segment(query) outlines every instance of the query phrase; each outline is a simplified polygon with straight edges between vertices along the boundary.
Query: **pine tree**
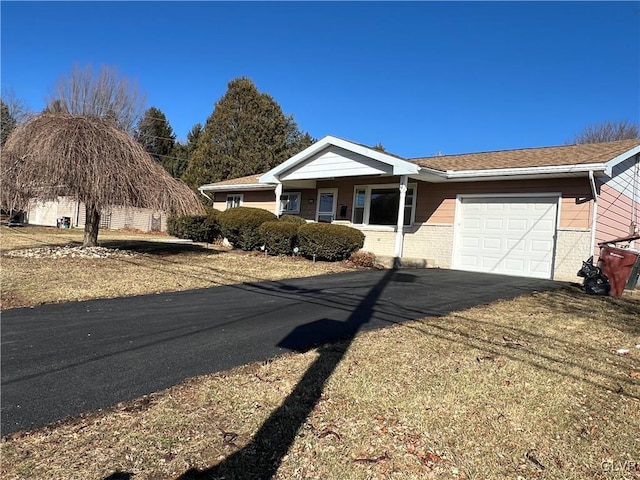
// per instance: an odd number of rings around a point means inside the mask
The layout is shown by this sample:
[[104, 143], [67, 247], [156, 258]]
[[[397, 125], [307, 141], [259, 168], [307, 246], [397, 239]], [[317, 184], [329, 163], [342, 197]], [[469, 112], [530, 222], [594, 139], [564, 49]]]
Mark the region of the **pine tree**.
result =
[[155, 107], [150, 107], [144, 114], [137, 125], [134, 137], [150, 155], [170, 173], [174, 170], [174, 162], [171, 157], [171, 153], [174, 148], [175, 142], [175, 135], [172, 128], [163, 112]]
[[198, 139], [202, 131], [202, 125], [198, 123], [191, 130], [187, 135], [187, 143], [176, 142], [169, 155], [171, 161], [163, 162], [166, 170], [175, 178], [182, 178], [189, 164], [189, 159], [196, 147]]
[[285, 116], [277, 102], [268, 94], [259, 92], [251, 80], [242, 76], [229, 82], [227, 92], [218, 100], [201, 133], [195, 150], [189, 160], [189, 165], [183, 178], [193, 189], [203, 184], [265, 172], [312, 144], [311, 136], [300, 131], [292, 116]]

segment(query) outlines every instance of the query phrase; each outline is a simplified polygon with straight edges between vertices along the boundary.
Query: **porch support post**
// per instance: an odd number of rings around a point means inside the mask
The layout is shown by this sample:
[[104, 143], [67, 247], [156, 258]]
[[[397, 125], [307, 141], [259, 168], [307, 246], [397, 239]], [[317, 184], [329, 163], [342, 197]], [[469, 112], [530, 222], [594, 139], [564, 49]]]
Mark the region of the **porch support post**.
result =
[[394, 256], [396, 264], [402, 256], [403, 250], [403, 239], [404, 217], [406, 197], [408, 178], [407, 174], [400, 177], [400, 183], [399, 187], [400, 197], [399, 199], [397, 228], [395, 242]]
[[281, 194], [282, 196], [283, 187], [282, 183], [278, 183], [276, 186], [275, 191], [275, 203], [274, 214], [278, 217], [279, 217], [281, 212], [280, 213]]

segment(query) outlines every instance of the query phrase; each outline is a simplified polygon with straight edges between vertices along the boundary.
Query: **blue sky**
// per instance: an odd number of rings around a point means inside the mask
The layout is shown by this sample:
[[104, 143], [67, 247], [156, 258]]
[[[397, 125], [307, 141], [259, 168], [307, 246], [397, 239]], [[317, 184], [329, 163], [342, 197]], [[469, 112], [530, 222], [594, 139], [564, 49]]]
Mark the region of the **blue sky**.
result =
[[640, 121], [640, 2], [248, 2], [1, 2], [2, 88], [11, 90], [34, 110], [40, 110], [57, 79], [70, 71], [73, 64], [116, 65], [122, 75], [136, 79], [147, 97], [147, 106], [160, 107], [181, 140], [195, 123], [204, 123], [233, 77], [249, 76], [260, 90], [273, 96], [287, 114], [293, 114], [301, 129], [316, 138], [329, 134], [370, 145], [382, 142], [390, 152], [409, 157], [565, 144], [585, 125], [610, 120]]

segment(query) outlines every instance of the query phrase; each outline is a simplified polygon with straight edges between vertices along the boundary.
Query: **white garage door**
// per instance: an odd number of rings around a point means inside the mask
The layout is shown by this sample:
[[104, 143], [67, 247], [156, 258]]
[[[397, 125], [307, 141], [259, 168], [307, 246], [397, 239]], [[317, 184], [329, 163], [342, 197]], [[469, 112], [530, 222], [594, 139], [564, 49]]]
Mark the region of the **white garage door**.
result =
[[558, 197], [486, 197], [460, 197], [458, 205], [455, 246], [453, 266], [457, 269], [542, 278], [551, 278], [552, 274], [555, 242]]

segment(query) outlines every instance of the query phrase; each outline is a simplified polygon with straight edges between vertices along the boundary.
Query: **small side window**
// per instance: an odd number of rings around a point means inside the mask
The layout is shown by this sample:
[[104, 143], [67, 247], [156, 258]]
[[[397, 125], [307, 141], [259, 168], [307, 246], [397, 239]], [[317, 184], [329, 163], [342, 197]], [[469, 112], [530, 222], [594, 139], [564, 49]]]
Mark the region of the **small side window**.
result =
[[226, 208], [228, 209], [238, 207], [242, 205], [243, 199], [243, 195], [241, 194], [228, 194], [226, 200]]
[[300, 213], [300, 208], [301, 194], [298, 192], [286, 192], [281, 195], [280, 200], [280, 212], [283, 214], [296, 214]]

